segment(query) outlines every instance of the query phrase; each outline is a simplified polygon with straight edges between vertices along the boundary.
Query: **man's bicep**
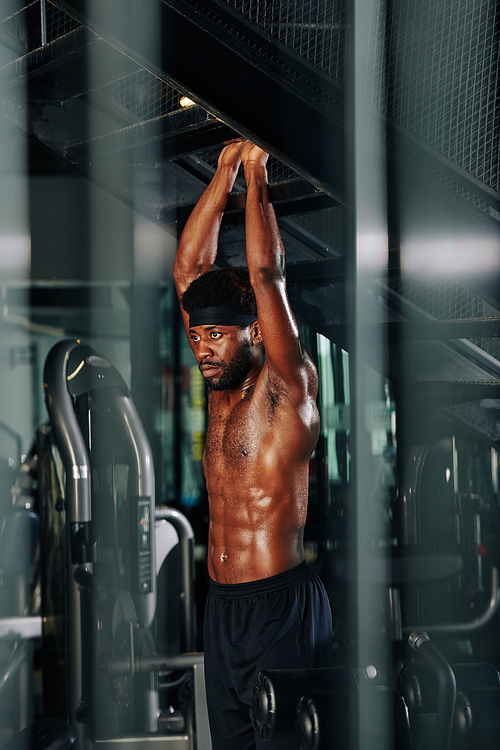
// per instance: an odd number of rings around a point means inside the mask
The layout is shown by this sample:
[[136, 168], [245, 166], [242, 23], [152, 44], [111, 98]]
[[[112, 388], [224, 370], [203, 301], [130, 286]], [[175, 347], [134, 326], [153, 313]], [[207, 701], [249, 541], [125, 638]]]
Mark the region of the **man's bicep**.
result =
[[284, 283], [268, 285], [260, 289], [255, 290], [257, 301], [259, 324], [263, 339], [267, 360], [273, 371], [279, 374], [285, 382], [302, 387], [303, 381], [300, 372], [307, 363], [309, 358], [300, 340], [298, 327], [286, 293]]
[[182, 277], [174, 274], [174, 278], [175, 286], [179, 302], [182, 317], [187, 336], [188, 334], [189, 339], [189, 314], [185, 312], [182, 306], [182, 297], [191, 282], [189, 278]]

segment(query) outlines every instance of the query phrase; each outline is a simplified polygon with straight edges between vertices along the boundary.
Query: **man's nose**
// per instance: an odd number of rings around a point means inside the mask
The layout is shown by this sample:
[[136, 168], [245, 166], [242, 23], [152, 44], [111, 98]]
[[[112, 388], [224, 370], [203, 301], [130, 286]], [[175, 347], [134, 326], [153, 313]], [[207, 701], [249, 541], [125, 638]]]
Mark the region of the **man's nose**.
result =
[[202, 359], [208, 356], [213, 356], [213, 349], [211, 346], [211, 341], [207, 340], [200, 339], [198, 345], [197, 354], [200, 359]]

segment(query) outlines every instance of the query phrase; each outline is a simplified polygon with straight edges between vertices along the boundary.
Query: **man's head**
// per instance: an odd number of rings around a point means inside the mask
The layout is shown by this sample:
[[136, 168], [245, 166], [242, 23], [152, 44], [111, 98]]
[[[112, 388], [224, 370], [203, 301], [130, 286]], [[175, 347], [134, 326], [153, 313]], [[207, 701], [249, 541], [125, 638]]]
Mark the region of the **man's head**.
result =
[[193, 281], [185, 292], [181, 301], [183, 309], [189, 314], [189, 337], [201, 371], [212, 390], [222, 390], [239, 385], [244, 382], [254, 366], [261, 364], [262, 356], [262, 339], [257, 319], [257, 307], [254, 293], [250, 283], [248, 270], [244, 268], [227, 268], [206, 273]]
[[183, 294], [181, 302], [183, 309], [190, 315], [190, 324], [198, 325], [198, 321], [230, 325], [234, 324], [244, 326], [248, 325], [257, 319], [257, 306], [254, 292], [250, 283], [248, 268], [225, 268], [206, 273], [194, 280]]

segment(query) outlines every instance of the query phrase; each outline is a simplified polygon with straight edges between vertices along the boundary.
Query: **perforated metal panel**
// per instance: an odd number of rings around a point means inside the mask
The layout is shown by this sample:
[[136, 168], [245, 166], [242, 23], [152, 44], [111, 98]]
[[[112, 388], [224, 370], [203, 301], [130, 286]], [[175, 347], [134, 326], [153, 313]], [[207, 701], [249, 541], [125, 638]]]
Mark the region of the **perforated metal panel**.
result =
[[46, 21], [46, 27], [47, 41], [50, 42], [55, 40], [79, 27], [79, 24], [72, 18], [54, 6], [47, 2], [45, 3]]
[[[425, 0], [417, 3], [412, 0], [397, 0], [386, 4], [372, 0], [370, 22], [366, 42], [373, 55], [373, 70], [379, 69], [381, 57], [386, 65], [386, 89], [381, 90], [369, 73], [366, 82], [366, 96], [376, 106], [428, 146], [495, 190], [500, 189], [497, 158], [500, 118], [496, 92], [498, 84], [498, 29], [495, 0]], [[224, 0], [227, 4], [337, 82], [344, 83], [345, 70], [346, 2], [315, 0], [307, 2], [279, 0]]]
[[[497, 156], [499, 120], [499, 110], [496, 94], [498, 82], [498, 24], [496, 20], [497, 9], [495, 0], [447, 0], [437, 3], [432, 0], [424, 0], [417, 3], [410, 0], [399, 0], [389, 6], [387, 25], [387, 85], [388, 91], [387, 114], [411, 133], [442, 155], [494, 189], [499, 190]], [[380, 107], [386, 103], [376, 102]]]
[[330, 0], [295, 0], [291, 2], [287, 0], [224, 0], [232, 7], [290, 49], [303, 57], [307, 61], [338, 82], [343, 82], [345, 66], [345, 12], [344, 3]]
[[333, 208], [297, 215], [293, 217], [294, 222], [340, 254], [345, 254], [347, 241], [345, 227], [345, 208], [341, 206]]
[[[391, 287], [406, 299], [438, 320], [463, 320], [487, 318], [498, 318], [498, 311], [473, 292], [456, 282], [446, 277], [435, 277], [434, 279], [416, 280], [391, 279]], [[484, 351], [500, 360], [500, 340], [496, 338], [472, 339], [472, 342]]]
[[[31, 2], [19, 3], [19, 7], [9, 13], [0, 21], [0, 29], [11, 37], [18, 38], [26, 47], [26, 53], [41, 46], [41, 34], [40, 30], [41, 20], [41, 5], [40, 0], [32, 0]], [[45, 0], [44, 4], [46, 40], [49, 43], [80, 27], [78, 22]], [[31, 38], [28, 44], [28, 27], [31, 22], [32, 28]], [[38, 32], [34, 34], [33, 21], [37, 21]]]
[[[26, 17], [26, 6], [22, 9], [17, 9], [8, 13], [8, 14], [0, 20], [0, 31], [26, 45], [27, 36]], [[32, 6], [36, 3], [33, 2], [28, 5]]]
[[101, 88], [100, 91], [127, 109], [143, 121], [181, 109], [180, 102], [181, 95], [176, 90], [147, 71], [142, 69], [117, 80]]

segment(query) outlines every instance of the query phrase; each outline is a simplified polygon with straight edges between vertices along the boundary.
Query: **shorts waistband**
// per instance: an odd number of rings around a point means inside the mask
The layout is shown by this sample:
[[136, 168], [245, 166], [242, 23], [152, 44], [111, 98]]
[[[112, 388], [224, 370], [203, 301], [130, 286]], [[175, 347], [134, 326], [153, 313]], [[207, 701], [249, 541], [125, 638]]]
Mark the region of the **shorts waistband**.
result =
[[222, 598], [243, 597], [273, 591], [303, 582], [310, 577], [311, 571], [307, 563], [304, 561], [291, 569], [278, 574], [269, 578], [234, 584], [226, 584], [215, 582], [210, 577], [210, 593], [214, 596]]

